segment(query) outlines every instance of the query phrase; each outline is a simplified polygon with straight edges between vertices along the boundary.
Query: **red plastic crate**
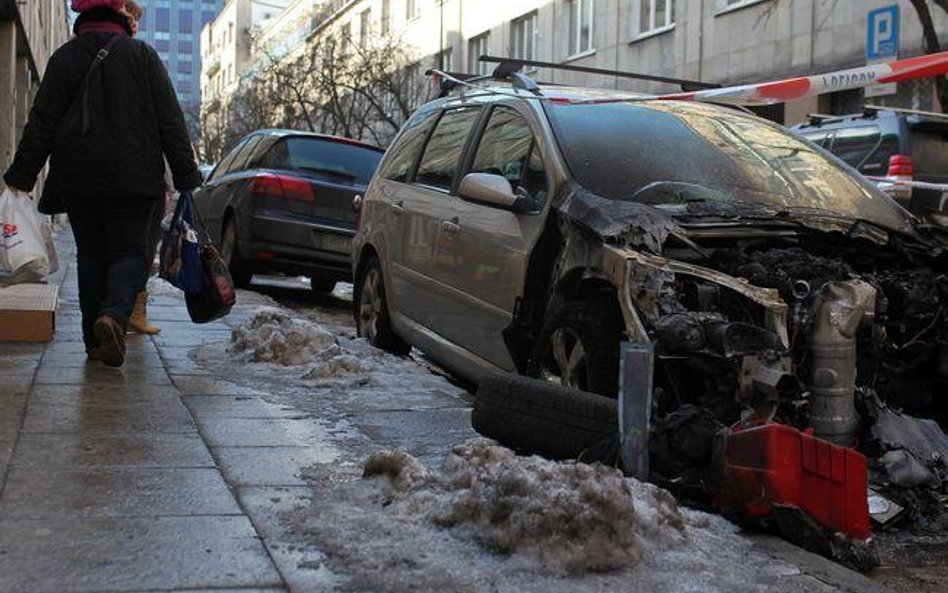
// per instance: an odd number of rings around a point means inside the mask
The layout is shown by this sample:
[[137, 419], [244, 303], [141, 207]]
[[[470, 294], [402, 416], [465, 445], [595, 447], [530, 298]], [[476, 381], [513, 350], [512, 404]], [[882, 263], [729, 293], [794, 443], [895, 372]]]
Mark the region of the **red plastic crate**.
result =
[[867, 499], [867, 462], [865, 456], [852, 449], [842, 447], [781, 424], [772, 423], [753, 427], [725, 431], [723, 449], [719, 451], [718, 470], [713, 500], [723, 514], [748, 519], [766, 519], [772, 516], [774, 505], [788, 505], [800, 508], [826, 529], [843, 533], [850, 537], [865, 540], [871, 535]]

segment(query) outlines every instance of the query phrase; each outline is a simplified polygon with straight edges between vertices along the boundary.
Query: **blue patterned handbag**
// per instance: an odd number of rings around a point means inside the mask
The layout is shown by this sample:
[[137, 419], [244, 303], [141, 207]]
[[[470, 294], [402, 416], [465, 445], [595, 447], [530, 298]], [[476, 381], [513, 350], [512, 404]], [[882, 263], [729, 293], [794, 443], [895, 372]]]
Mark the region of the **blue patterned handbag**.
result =
[[204, 272], [201, 255], [201, 243], [195, 223], [193, 197], [191, 192], [181, 192], [169, 226], [163, 233], [159, 264], [159, 276], [187, 294], [200, 294], [205, 288], [206, 276]]

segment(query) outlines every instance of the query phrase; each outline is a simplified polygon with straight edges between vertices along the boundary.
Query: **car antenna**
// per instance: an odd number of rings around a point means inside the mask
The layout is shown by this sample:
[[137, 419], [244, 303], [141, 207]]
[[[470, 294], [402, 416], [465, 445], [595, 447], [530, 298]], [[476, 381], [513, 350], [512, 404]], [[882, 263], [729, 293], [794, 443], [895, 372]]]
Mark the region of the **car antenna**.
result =
[[604, 69], [515, 58], [481, 55], [479, 61], [498, 64], [495, 72], [505, 73], [518, 71], [525, 66], [531, 66], [559, 70], [579, 72], [658, 82], [680, 85], [684, 92], [691, 92], [699, 90], [721, 88], [719, 84], [660, 76]]

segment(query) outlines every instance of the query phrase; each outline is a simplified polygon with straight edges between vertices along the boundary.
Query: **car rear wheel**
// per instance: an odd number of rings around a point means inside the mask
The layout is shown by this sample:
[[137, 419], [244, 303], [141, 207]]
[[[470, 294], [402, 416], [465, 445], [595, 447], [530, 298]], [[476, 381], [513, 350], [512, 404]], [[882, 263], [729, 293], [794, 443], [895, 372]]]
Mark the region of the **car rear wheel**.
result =
[[619, 350], [622, 329], [620, 320], [616, 314], [614, 301], [606, 296], [579, 302], [568, 302], [550, 315], [540, 332], [528, 365], [527, 375], [561, 386], [616, 398], [618, 388]]
[[410, 350], [410, 346], [400, 339], [394, 332], [391, 326], [382, 273], [377, 258], [373, 257], [363, 266], [355, 287], [355, 313], [358, 336], [367, 338], [372, 345], [397, 355], [407, 354]]
[[334, 289], [336, 284], [336, 280], [334, 280], [316, 277], [310, 277], [310, 289], [312, 293], [321, 295], [332, 292]]
[[222, 233], [221, 248], [221, 257], [227, 266], [236, 287], [241, 288], [246, 288], [250, 285], [253, 274], [248, 264], [241, 256], [237, 247], [238, 243], [236, 228], [233, 218], [229, 218], [225, 223]]

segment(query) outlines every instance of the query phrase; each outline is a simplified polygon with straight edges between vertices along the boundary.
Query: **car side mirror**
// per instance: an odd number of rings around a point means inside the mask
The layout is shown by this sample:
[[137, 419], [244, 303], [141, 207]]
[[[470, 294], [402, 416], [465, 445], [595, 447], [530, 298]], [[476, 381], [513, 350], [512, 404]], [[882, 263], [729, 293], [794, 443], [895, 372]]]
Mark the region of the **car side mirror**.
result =
[[509, 181], [504, 176], [486, 173], [468, 173], [462, 180], [458, 189], [459, 195], [463, 198], [503, 208], [518, 213], [525, 213], [531, 210], [530, 200], [515, 193]]

